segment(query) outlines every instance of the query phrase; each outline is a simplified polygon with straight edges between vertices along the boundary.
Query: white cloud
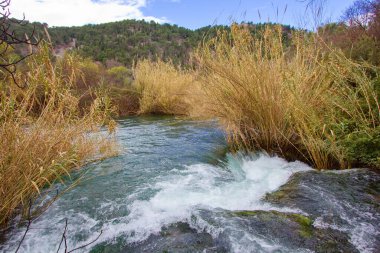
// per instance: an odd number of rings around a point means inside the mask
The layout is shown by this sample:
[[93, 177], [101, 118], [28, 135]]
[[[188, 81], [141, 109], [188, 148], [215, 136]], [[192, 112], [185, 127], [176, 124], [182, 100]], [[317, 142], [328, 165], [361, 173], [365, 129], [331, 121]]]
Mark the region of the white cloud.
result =
[[52, 26], [74, 26], [88, 24], [96, 24], [121, 20], [126, 19], [139, 19], [152, 20], [160, 23], [167, 22], [166, 18], [159, 18], [151, 16], [145, 16], [141, 10], [141, 8], [147, 6], [147, 0], [99, 0], [95, 1], [89, 0], [12, 0], [10, 7], [11, 17], [18, 18], [22, 18], [25, 12], [25, 20], [45, 22]]

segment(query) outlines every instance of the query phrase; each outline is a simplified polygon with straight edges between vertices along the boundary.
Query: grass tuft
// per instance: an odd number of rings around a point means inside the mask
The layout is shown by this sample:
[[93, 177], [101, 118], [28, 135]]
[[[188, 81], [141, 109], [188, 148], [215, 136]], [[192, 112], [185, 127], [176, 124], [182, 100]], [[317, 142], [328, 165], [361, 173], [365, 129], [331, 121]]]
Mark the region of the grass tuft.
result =
[[[45, 204], [34, 210], [35, 215], [51, 203], [45, 201], [44, 189], [58, 182], [64, 183], [64, 177], [70, 177], [71, 170], [93, 160], [115, 155], [117, 151], [114, 138], [110, 135], [100, 134], [100, 126], [106, 122], [109, 109], [105, 97], [99, 97], [95, 99], [93, 104], [84, 112], [79, 109], [80, 97], [76, 96], [73, 91], [75, 80], [80, 74], [75, 64], [70, 64], [70, 57], [60, 60], [65, 62], [59, 62], [53, 63], [48, 45], [43, 45], [36, 54], [27, 59], [26, 65], [28, 81], [26, 88], [21, 89], [6, 80], [1, 81], [0, 99], [0, 225], [5, 226], [13, 216], [20, 213], [26, 218], [29, 212], [30, 203], [39, 204], [35, 203], [36, 199]], [[66, 64], [65, 72], [60, 68], [60, 64]], [[114, 131], [114, 124], [112, 120], [110, 131]]]
[[142, 114], [158, 114], [181, 115], [189, 115], [191, 110], [192, 105], [189, 98], [190, 91], [195, 83], [195, 77], [190, 71], [186, 71], [176, 67], [170, 62], [165, 62], [161, 60], [154, 62], [147, 60], [142, 60], [137, 63], [134, 69], [134, 81], [133, 85], [139, 95], [140, 106], [139, 113]]
[[[303, 32], [293, 32], [291, 45], [287, 46], [283, 41], [282, 26], [268, 27], [254, 36], [246, 27], [235, 24], [231, 28], [231, 32], [220, 31], [216, 37], [202, 44], [195, 54], [199, 67], [200, 76], [205, 97], [204, 103], [206, 108], [204, 113], [213, 118], [218, 118], [225, 128], [231, 142], [236, 148], [250, 150], [264, 150], [270, 153], [277, 153], [287, 158], [304, 160], [319, 169], [346, 168], [363, 161], [350, 156], [350, 142], [343, 142], [354, 133], [367, 134], [370, 138], [378, 133], [380, 120], [379, 105], [379, 94], [375, 88], [376, 82], [379, 78], [379, 70], [366, 64], [359, 64], [347, 58], [338, 50], [328, 48], [316, 35]], [[347, 131], [344, 124], [354, 124], [353, 128]]]

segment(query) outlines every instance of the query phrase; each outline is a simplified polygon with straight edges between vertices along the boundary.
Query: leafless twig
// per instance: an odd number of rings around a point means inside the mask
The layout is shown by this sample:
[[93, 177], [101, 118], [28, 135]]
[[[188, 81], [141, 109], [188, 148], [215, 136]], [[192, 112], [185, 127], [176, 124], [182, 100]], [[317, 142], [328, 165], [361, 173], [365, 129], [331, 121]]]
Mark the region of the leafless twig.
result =
[[25, 38], [21, 38], [15, 34], [14, 28], [18, 25], [26, 25], [24, 16], [22, 20], [18, 20], [10, 18], [10, 14], [9, 7], [11, 0], [0, 0], [0, 46], [4, 47], [0, 53], [0, 68], [11, 77], [13, 81], [17, 86], [22, 87], [17, 81], [15, 76], [16, 72], [16, 65], [23, 60], [31, 55], [31, 53], [16, 60], [9, 59], [7, 55], [10, 49], [14, 49], [14, 46], [16, 45], [37, 46], [41, 40], [32, 41], [28, 38], [35, 38], [35, 25], [30, 36], [25, 36]]
[[68, 223], [67, 217], [65, 220], [65, 225], [64, 232], [63, 232], [61, 241], [58, 248], [57, 253], [58, 253], [60, 249], [63, 242], [64, 240], [65, 244], [65, 253], [67, 252], [67, 246], [66, 235]]
[[84, 245], [78, 247], [68, 252], [69, 253], [73, 252], [80, 249], [84, 248], [94, 243], [99, 239], [103, 232], [102, 230], [101, 230], [98, 236], [92, 241]]
[[26, 235], [28, 232], [30, 228], [31, 223], [32, 223], [31, 213], [32, 203], [30, 199], [29, 203], [28, 214], [28, 221], [26, 229], [24, 234], [23, 235], [22, 239], [21, 239], [15, 252], [16, 253], [18, 252], [26, 236]]

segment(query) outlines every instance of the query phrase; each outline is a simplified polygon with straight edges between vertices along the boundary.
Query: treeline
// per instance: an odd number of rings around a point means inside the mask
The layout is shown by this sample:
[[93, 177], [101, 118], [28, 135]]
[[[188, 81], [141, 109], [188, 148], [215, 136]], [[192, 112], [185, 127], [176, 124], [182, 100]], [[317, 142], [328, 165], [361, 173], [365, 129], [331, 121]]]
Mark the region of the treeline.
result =
[[325, 25], [319, 28], [318, 32], [322, 37], [324, 41], [327, 45], [339, 48], [344, 52], [346, 56], [357, 61], [365, 61], [378, 66], [380, 65], [380, 0], [357, 0], [344, 12], [342, 17], [341, 22], [331, 23]]
[[[96, 25], [87, 25], [79, 27], [53, 27], [48, 29], [53, 46], [57, 49], [74, 47], [78, 51], [81, 56], [91, 58], [104, 64], [113, 66], [120, 64], [130, 67], [137, 59], [149, 59], [154, 60], [161, 59], [166, 61], [170, 60], [177, 65], [189, 65], [191, 52], [206, 38], [215, 37], [218, 30], [230, 30], [229, 26], [207, 26], [196, 30], [192, 30], [175, 25], [133, 20], [122, 21]], [[36, 22], [31, 23], [25, 22], [26, 25], [15, 26], [14, 29], [17, 35], [31, 34], [34, 28], [36, 37], [47, 39], [44, 29], [44, 24]], [[264, 28], [266, 24], [245, 23], [241, 25], [248, 26], [252, 33], [255, 34]], [[283, 25], [285, 42], [289, 40], [289, 35], [293, 29], [292, 27]]]

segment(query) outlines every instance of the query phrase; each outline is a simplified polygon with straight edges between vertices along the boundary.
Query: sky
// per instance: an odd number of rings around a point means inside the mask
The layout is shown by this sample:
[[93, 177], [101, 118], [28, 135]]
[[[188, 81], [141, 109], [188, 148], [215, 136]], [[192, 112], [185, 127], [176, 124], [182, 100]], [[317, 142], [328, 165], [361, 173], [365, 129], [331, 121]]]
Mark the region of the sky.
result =
[[[229, 24], [233, 21], [239, 22], [244, 21], [251, 21], [255, 23], [268, 21], [281, 23], [304, 28], [312, 29], [315, 25], [310, 11], [306, 11], [306, 0], [11, 0], [11, 4], [9, 8], [11, 13], [11, 17], [20, 18], [25, 14], [25, 19], [32, 21], [46, 22], [51, 26], [78, 26], [86, 24], [96, 24], [128, 19], [139, 19], [152, 20], [159, 23], [170, 23], [192, 29], [196, 29], [204, 26], [218, 24]], [[320, 1], [325, 1], [324, 13], [322, 21], [337, 21], [341, 16], [343, 11], [355, 1], [353, 0], [317, 0]]]

